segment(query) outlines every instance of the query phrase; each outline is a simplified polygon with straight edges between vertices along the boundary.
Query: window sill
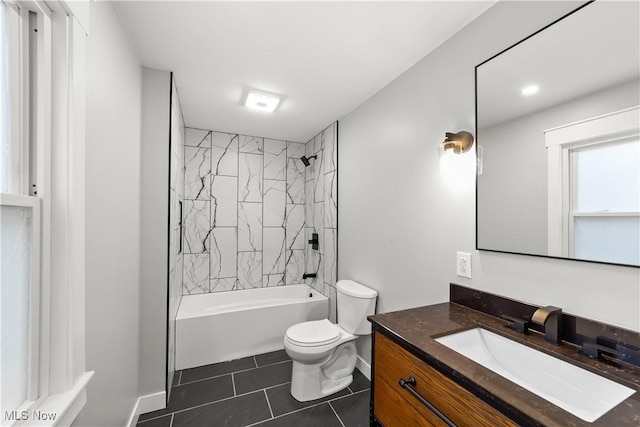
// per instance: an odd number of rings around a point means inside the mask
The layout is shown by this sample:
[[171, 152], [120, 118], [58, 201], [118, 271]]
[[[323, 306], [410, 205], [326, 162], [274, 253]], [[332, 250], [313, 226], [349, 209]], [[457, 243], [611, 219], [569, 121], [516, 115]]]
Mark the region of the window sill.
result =
[[64, 392], [48, 396], [39, 406], [28, 413], [28, 418], [15, 426], [69, 426], [75, 419], [86, 402], [86, 387], [93, 375], [95, 371], [86, 372], [80, 376], [71, 389]]

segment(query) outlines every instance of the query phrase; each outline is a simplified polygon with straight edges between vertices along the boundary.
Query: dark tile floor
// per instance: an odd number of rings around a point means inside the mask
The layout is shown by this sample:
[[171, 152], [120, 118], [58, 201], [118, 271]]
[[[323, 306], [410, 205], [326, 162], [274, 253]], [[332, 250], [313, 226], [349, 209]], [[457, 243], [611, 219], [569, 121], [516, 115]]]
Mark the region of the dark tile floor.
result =
[[292, 362], [285, 352], [283, 350], [236, 360], [199, 367], [176, 372], [170, 400], [166, 409], [140, 415], [137, 427], [231, 427], [236, 426], [291, 427], [364, 427], [369, 425], [370, 381], [356, 369], [353, 382], [347, 389], [325, 398], [303, 403], [296, 401], [290, 394], [291, 368]]

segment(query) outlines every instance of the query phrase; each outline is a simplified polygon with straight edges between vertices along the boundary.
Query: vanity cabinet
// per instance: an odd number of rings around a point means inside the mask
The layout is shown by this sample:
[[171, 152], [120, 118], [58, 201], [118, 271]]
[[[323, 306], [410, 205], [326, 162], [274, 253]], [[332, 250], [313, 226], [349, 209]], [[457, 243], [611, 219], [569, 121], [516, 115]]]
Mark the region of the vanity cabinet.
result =
[[489, 427], [518, 425], [504, 415], [434, 368], [410, 351], [395, 342], [375, 328], [374, 333], [373, 365], [372, 369], [373, 383], [371, 409], [372, 407], [372, 425], [381, 425], [385, 427], [406, 426], [485, 426]]

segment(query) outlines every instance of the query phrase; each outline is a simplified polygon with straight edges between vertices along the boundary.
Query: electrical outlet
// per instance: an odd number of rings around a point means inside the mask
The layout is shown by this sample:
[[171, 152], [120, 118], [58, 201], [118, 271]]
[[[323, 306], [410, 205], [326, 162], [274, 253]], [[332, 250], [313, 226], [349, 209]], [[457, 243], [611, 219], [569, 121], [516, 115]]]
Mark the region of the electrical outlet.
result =
[[458, 276], [469, 278], [471, 278], [471, 253], [457, 252], [456, 272]]

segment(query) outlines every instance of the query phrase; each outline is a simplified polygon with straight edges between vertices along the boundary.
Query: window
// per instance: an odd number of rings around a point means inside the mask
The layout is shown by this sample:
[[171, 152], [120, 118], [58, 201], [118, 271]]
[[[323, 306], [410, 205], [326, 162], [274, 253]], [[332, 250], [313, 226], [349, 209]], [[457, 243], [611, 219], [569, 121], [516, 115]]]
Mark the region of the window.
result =
[[[50, 423], [70, 425], [86, 401], [86, 386], [93, 373], [84, 371], [84, 188], [81, 184], [84, 173], [84, 68], [85, 30], [73, 11], [77, 10], [87, 24], [89, 2], [39, 1], [0, 1], [0, 295], [0, 425], [32, 425], [45, 419]], [[72, 218], [76, 219], [72, 229], [69, 225]]]
[[640, 106], [627, 109], [551, 129], [545, 132], [545, 141], [548, 153], [548, 245], [549, 255], [629, 265], [640, 265]]
[[12, 196], [4, 194], [0, 196], [1, 274], [2, 287], [0, 298], [0, 345], [2, 349], [0, 360], [2, 424], [15, 420], [15, 416], [7, 415], [7, 411], [17, 413], [31, 409], [39, 396], [38, 380], [39, 346], [38, 322], [39, 318], [39, 279], [40, 221], [38, 200], [34, 197], [22, 196]]
[[570, 257], [635, 265], [640, 265], [640, 175], [640, 141], [635, 139], [630, 141], [598, 144], [572, 149], [570, 156], [571, 202], [569, 216], [569, 227]]
[[40, 395], [39, 382], [40, 253], [40, 200], [33, 196], [37, 191], [35, 185], [36, 173], [34, 143], [30, 130], [35, 123], [30, 107], [35, 105], [35, 72], [37, 43], [34, 35], [37, 24], [37, 14], [18, 5], [0, 2], [0, 80], [1, 84], [0, 133], [0, 277], [1, 281], [0, 298], [0, 398], [2, 425], [10, 424], [17, 420], [19, 414], [32, 408]]

